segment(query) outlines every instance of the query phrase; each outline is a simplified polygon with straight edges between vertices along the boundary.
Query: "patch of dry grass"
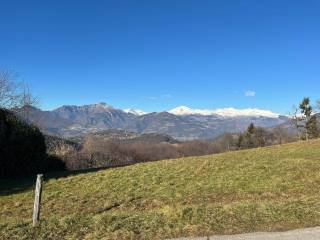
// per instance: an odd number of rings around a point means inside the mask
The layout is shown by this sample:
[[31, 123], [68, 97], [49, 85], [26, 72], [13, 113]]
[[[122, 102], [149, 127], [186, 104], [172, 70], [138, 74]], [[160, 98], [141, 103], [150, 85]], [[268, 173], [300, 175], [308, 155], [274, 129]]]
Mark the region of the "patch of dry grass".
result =
[[[43, 194], [41, 224], [35, 231], [31, 226], [33, 199], [33, 187], [26, 188], [24, 191], [0, 192], [0, 239], [162, 239], [169, 237], [238, 233], [242, 232], [284, 230], [300, 227], [320, 225], [320, 140], [306, 142], [199, 157], [194, 157], [139, 164], [131, 166], [63, 177], [51, 178], [45, 181]], [[11, 182], [1, 182], [1, 187]], [[24, 181], [15, 185], [25, 184]]]

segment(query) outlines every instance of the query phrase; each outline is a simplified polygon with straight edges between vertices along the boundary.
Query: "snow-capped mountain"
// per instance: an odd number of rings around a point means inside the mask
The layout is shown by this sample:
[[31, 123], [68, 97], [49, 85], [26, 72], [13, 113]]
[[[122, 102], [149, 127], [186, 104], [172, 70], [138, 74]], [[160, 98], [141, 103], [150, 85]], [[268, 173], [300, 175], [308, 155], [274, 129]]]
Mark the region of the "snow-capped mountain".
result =
[[254, 108], [242, 109], [228, 108], [224, 108], [222, 109], [218, 109], [213, 111], [214, 113], [225, 117], [237, 117], [241, 116], [254, 117], [262, 117], [275, 118], [279, 118], [280, 114], [274, 113], [272, 111], [268, 110], [258, 109]]
[[153, 133], [166, 134], [178, 139], [190, 139], [201, 138], [206, 139], [216, 137], [227, 132], [241, 132], [245, 130], [250, 123], [263, 127], [272, 127], [288, 123], [290, 118], [279, 115], [267, 110], [255, 109], [242, 109], [228, 108], [211, 110], [205, 109], [194, 109], [183, 106], [175, 108], [166, 112], [159, 112], [147, 113], [141, 110], [133, 109], [117, 109], [105, 103], [99, 103], [90, 105], [78, 106], [63, 106], [51, 111], [44, 111], [34, 108], [30, 108], [28, 112], [28, 120], [39, 125], [45, 133], [68, 137], [71, 136], [83, 135], [94, 132], [110, 129], [126, 130], [141, 133]]
[[203, 109], [194, 109], [184, 106], [181, 106], [177, 107], [168, 111], [169, 113], [180, 116], [187, 115], [202, 115], [204, 116], [213, 115], [213, 112], [211, 110]]
[[273, 118], [277, 118], [281, 115], [272, 112], [268, 110], [265, 110], [253, 108], [244, 109], [226, 108], [217, 109], [213, 110], [205, 109], [194, 109], [184, 106], [180, 106], [175, 108], [168, 111], [169, 113], [180, 116], [189, 115], [204, 115], [202, 116], [218, 115], [224, 117], [264, 117]]
[[142, 111], [144, 110], [136, 109], [129, 108], [127, 109], [123, 109], [124, 112], [133, 114], [137, 116], [141, 116], [147, 114], [147, 112]]

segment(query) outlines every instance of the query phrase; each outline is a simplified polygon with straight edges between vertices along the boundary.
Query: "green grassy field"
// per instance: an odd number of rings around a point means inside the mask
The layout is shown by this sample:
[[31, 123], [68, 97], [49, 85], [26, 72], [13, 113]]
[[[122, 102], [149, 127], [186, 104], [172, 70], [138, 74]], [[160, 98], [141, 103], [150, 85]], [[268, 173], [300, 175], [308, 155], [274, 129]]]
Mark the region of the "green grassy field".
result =
[[0, 239], [163, 239], [169, 237], [240, 233], [245, 232], [283, 230], [320, 225], [320, 140], [278, 146], [214, 155], [171, 160], [167, 160], [93, 172], [64, 176], [60, 173], [49, 177], [44, 183], [42, 204], [41, 223], [38, 228], [32, 230], [31, 223], [33, 200], [33, 178], [20, 181], [0, 181]]

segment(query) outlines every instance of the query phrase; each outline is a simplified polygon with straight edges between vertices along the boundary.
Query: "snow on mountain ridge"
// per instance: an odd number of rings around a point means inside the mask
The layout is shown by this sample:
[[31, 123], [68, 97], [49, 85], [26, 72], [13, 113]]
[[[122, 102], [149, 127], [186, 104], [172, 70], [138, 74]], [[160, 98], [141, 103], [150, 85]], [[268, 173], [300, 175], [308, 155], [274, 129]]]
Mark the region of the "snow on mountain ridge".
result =
[[210, 110], [204, 109], [192, 109], [188, 107], [184, 106], [181, 106], [177, 107], [168, 111], [170, 113], [176, 115], [211, 115], [214, 113]]
[[147, 113], [142, 110], [138, 109], [135, 109], [129, 108], [127, 109], [123, 109], [124, 112], [133, 114], [137, 116], [141, 116], [147, 114]]
[[253, 108], [244, 109], [226, 108], [222, 108], [224, 109], [220, 109], [214, 110], [214, 113], [223, 116], [228, 117], [247, 116], [259, 116], [273, 118], [277, 118], [281, 115], [271, 112], [273, 111], [268, 110]]
[[[221, 117], [251, 117], [262, 117], [275, 118], [279, 118], [280, 115], [272, 112], [273, 111], [254, 108], [241, 109], [231, 108], [233, 107], [228, 108], [212, 109], [193, 109], [189, 107], [185, 106], [180, 106], [165, 112], [180, 116], [189, 115], [200, 115], [204, 116], [217, 115]], [[103, 103], [98, 103], [94, 104], [78, 106], [72, 105], [65, 105], [61, 107], [54, 110], [55, 111], [62, 111], [67, 108], [74, 109], [74, 111], [90, 109], [91, 111], [102, 112], [109, 111], [113, 109], [117, 110], [110, 105]], [[149, 113], [139, 109], [130, 108], [121, 110], [124, 112], [133, 114], [137, 116], [141, 116]]]
[[261, 117], [278, 118], [279, 114], [274, 113], [268, 110], [265, 110], [253, 108], [244, 109], [226, 108], [217, 109], [213, 110], [205, 109], [193, 109], [185, 106], [181, 106], [170, 110], [168, 112], [175, 115], [202, 115], [206, 116], [213, 115], [219, 115], [223, 117], [229, 117], [250, 116]]

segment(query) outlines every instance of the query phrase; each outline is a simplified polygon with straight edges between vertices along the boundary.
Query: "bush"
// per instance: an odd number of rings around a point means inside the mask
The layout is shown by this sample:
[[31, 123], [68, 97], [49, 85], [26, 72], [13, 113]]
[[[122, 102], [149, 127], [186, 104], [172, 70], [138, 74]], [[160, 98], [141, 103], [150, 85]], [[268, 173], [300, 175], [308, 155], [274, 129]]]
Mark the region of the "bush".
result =
[[0, 109], [0, 178], [14, 177], [25, 176], [41, 172], [45, 172], [53, 170], [59, 170], [64, 168], [64, 165], [60, 159], [47, 156], [44, 136], [37, 127], [28, 124], [9, 111], [4, 109]]

